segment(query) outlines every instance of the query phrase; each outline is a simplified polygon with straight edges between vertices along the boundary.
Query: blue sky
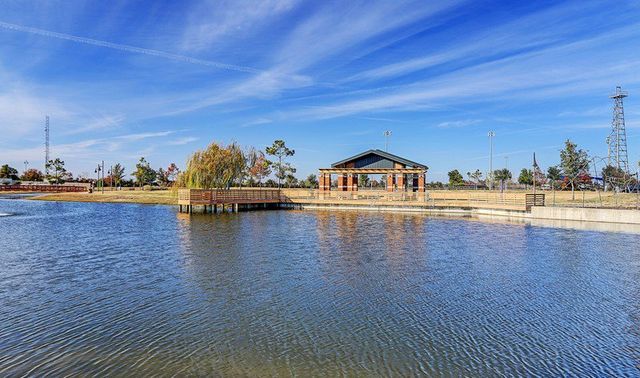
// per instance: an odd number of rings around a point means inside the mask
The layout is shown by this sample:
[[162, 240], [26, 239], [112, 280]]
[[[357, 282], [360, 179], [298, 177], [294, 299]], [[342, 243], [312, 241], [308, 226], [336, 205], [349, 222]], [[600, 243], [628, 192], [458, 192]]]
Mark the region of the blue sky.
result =
[[189, 153], [215, 140], [263, 148], [275, 139], [284, 139], [297, 152], [292, 160], [300, 177], [368, 148], [384, 148], [383, 131], [392, 129], [389, 151], [430, 166], [429, 180], [445, 180], [447, 171], [456, 168], [463, 172], [488, 169], [488, 130], [496, 131], [494, 166], [516, 170], [530, 165], [533, 151], [543, 167], [557, 163], [562, 142], [568, 137], [595, 155], [606, 156], [605, 140], [611, 123], [611, 100], [607, 97], [619, 84], [631, 94], [625, 101], [630, 159], [636, 167], [640, 156], [640, 2], [636, 1], [360, 1], [306, 1], [287, 0], [243, 1], [0, 1], [0, 159], [22, 170], [24, 161], [43, 169], [43, 117], [51, 116], [52, 156], [61, 157], [74, 174], [91, 174], [98, 161], [123, 163], [130, 173], [139, 157], [144, 156], [157, 168], [175, 162], [182, 167]]

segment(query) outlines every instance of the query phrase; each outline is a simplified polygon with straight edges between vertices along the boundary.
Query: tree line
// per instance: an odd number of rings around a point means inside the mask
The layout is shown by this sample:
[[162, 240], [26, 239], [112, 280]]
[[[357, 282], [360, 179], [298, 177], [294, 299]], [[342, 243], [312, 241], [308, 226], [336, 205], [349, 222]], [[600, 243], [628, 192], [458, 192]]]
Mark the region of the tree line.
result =
[[[637, 178], [617, 167], [612, 166], [609, 162], [605, 163], [597, 157], [590, 157], [587, 151], [578, 148], [577, 144], [567, 139], [559, 155], [559, 163], [550, 167], [544, 172], [534, 163], [531, 168], [522, 168], [517, 179], [517, 183], [526, 187], [535, 185], [539, 187], [547, 187], [551, 189], [562, 189], [571, 190], [575, 195], [575, 189], [600, 189], [622, 191], [628, 191], [638, 186]], [[467, 172], [467, 181], [457, 168], [448, 172], [448, 187], [453, 188], [465, 187], [486, 188], [492, 185], [505, 190], [512, 181], [514, 176], [510, 170], [505, 168], [495, 170], [483, 179], [483, 173], [478, 169], [473, 172]], [[441, 183], [431, 183], [432, 186], [439, 184], [442, 188], [446, 185]], [[600, 172], [597, 171], [598, 162], [602, 168]]]

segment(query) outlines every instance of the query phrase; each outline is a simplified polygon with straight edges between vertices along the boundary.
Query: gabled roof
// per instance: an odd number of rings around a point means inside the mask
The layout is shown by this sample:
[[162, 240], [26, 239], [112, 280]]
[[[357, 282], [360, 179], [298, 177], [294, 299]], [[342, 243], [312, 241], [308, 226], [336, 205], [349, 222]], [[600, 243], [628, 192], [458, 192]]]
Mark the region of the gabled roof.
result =
[[371, 154], [377, 155], [383, 158], [387, 159], [391, 161], [400, 163], [404, 165], [413, 167], [418, 168], [428, 169], [427, 166], [389, 153], [378, 149], [371, 149], [369, 150], [348, 158], [332, 164], [332, 169], [338, 166], [352, 161], [357, 160]]

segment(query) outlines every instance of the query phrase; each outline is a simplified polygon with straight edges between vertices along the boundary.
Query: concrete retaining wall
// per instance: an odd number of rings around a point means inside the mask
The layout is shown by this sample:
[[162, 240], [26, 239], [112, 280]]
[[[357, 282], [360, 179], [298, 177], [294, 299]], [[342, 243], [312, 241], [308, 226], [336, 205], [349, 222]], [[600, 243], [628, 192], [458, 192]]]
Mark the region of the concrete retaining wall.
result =
[[608, 209], [580, 208], [548, 207], [533, 207], [531, 210], [531, 218], [538, 219], [543, 219], [571, 221], [598, 222], [615, 223], [636, 224], [640, 224], [640, 211], [636, 210]]

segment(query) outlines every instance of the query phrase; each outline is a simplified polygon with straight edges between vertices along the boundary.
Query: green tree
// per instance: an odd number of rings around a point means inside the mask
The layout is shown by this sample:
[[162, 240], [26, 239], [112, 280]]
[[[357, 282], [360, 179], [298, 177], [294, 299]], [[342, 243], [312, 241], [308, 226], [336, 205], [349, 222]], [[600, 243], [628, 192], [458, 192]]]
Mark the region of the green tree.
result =
[[370, 179], [368, 175], [366, 174], [360, 174], [358, 177], [358, 185], [361, 187], [366, 187], [369, 185], [370, 181]]
[[314, 174], [310, 174], [305, 181], [305, 186], [309, 188], [317, 188], [318, 186], [318, 179], [316, 175]]
[[518, 180], [518, 183], [528, 186], [533, 184], [533, 174], [531, 170], [524, 168], [523, 168], [520, 173]]
[[575, 200], [575, 187], [580, 181], [582, 176], [589, 171], [589, 159], [586, 151], [577, 148], [577, 144], [573, 143], [569, 140], [566, 140], [564, 149], [560, 151], [561, 168], [565, 178], [571, 186], [572, 194], [572, 199]]
[[49, 171], [49, 173], [46, 178], [50, 183], [59, 184], [64, 183], [65, 178], [68, 178], [67, 171], [65, 168], [65, 162], [60, 159], [59, 157], [54, 160], [50, 160], [46, 164], [46, 166]]
[[16, 176], [17, 176], [18, 172], [15, 168], [11, 167], [7, 164], [5, 164], [0, 167], [0, 178], [12, 178]]
[[151, 168], [149, 164], [144, 157], [141, 157], [139, 161], [136, 165], [136, 169], [132, 174], [136, 180], [136, 181], [140, 187], [150, 184], [156, 180], [157, 172]]
[[501, 188], [504, 189], [512, 179], [512, 173], [506, 168], [502, 168], [504, 169], [495, 170], [493, 174], [493, 178], [501, 183]]
[[168, 184], [168, 176], [165, 170], [161, 167], [156, 171], [156, 182], [162, 187], [166, 187]]
[[299, 180], [291, 173], [287, 173], [285, 177], [284, 178], [285, 185], [290, 188], [299, 186]]
[[604, 181], [607, 186], [615, 190], [619, 190], [624, 185], [625, 181], [628, 181], [628, 175], [621, 168], [612, 166], [613, 165], [607, 165], [602, 171], [602, 176]]
[[475, 189], [478, 189], [477, 188], [480, 183], [482, 179], [483, 173], [478, 169], [477, 168], [475, 172], [467, 172], [467, 175], [470, 181], [474, 182], [475, 186]]
[[556, 189], [558, 183], [561, 179], [562, 178], [562, 174], [560, 168], [557, 166], [550, 166], [547, 171], [547, 177], [551, 183], [551, 185], [552, 189]]
[[266, 148], [266, 153], [269, 155], [274, 156], [278, 158], [278, 162], [274, 164], [276, 172], [275, 174], [278, 179], [279, 188], [282, 180], [289, 174], [295, 173], [295, 168], [288, 164], [283, 163], [283, 159], [287, 157], [293, 156], [295, 154], [295, 150], [288, 148], [283, 140], [275, 140], [271, 146]]
[[125, 168], [120, 163], [116, 163], [113, 167], [109, 176], [109, 179], [114, 181], [112, 182], [118, 187], [121, 183], [125, 174]]
[[448, 171], [449, 182], [449, 186], [453, 187], [460, 186], [464, 184], [464, 179], [460, 172], [456, 169], [449, 172]]
[[43, 173], [37, 169], [33, 168], [31, 168], [24, 172], [20, 179], [24, 181], [43, 181], [44, 177]]

